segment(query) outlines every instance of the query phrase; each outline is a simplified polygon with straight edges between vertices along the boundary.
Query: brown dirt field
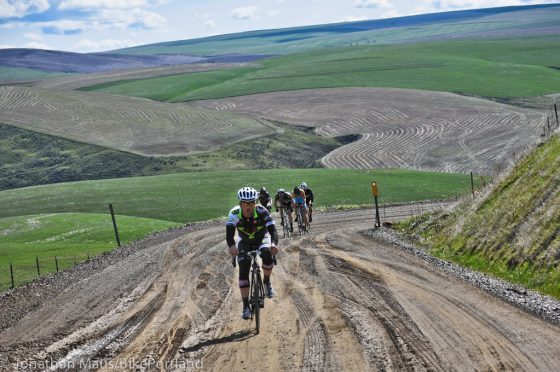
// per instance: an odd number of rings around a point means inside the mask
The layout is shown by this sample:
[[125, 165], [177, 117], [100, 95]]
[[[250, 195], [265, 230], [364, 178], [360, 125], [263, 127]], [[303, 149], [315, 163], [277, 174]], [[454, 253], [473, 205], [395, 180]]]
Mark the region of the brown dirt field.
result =
[[520, 370], [527, 371], [554, 370], [560, 363], [560, 328], [506, 303], [396, 247], [376, 240], [361, 233], [373, 225], [371, 210], [316, 214], [311, 233], [280, 240], [279, 262], [272, 279], [278, 295], [267, 301], [262, 313], [262, 330], [257, 336], [254, 331], [254, 322], [240, 319], [241, 308], [236, 275], [225, 249], [224, 222], [209, 224], [168, 242], [141, 250], [95, 274], [74, 283], [57, 296], [47, 300], [14, 325], [0, 332], [0, 369], [11, 370], [17, 366], [17, 361], [54, 360], [60, 368], [75, 365], [80, 362], [106, 370], [187, 370], [204, 369], [229, 371], [246, 370], [295, 370], [327, 371], [350, 370]]
[[225, 146], [274, 133], [276, 129], [266, 122], [230, 113], [224, 113], [178, 104], [162, 103], [146, 99], [99, 93], [86, 93], [77, 91], [7, 86], [2, 86], [0, 90], [0, 122], [6, 124], [79, 142], [91, 144], [146, 156], [179, 156], [217, 150]]
[[322, 159], [323, 165], [333, 168], [374, 168], [403, 167], [422, 170], [487, 173], [494, 174], [498, 167], [504, 168], [511, 161], [539, 141], [546, 115], [541, 111], [515, 107], [481, 99], [440, 92], [399, 89], [369, 88], [342, 88], [338, 89], [318, 89], [260, 94], [215, 100], [208, 100], [191, 103], [199, 107], [232, 112], [304, 126], [314, 127], [317, 134], [330, 137], [352, 134], [361, 134], [361, 139], [333, 151]]

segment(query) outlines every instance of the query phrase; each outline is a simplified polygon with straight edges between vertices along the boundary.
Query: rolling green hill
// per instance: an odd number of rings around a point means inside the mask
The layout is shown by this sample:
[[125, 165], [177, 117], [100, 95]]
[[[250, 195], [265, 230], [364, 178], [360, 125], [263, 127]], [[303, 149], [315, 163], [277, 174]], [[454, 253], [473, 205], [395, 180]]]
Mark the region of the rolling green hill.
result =
[[550, 38], [520, 38], [466, 41], [450, 41], [397, 45], [330, 48], [273, 58], [261, 62], [261, 67], [247, 68], [188, 74], [142, 80], [116, 82], [85, 88], [84, 90], [97, 91], [136, 96], [174, 102], [227, 97], [275, 91], [332, 87], [382, 87], [405, 88], [452, 92], [459, 91], [480, 96], [507, 97], [528, 97], [557, 92], [560, 85], [560, 37]]
[[181, 53], [204, 56], [236, 53], [247, 54], [283, 54], [298, 53], [315, 49], [356, 45], [417, 43], [436, 40], [454, 39], [482, 39], [490, 37], [513, 37], [558, 34], [554, 29], [560, 16], [560, 6], [556, 4], [513, 7], [504, 7], [437, 13], [395, 18], [289, 28], [283, 29], [255, 31], [188, 40], [182, 40], [146, 45], [118, 50], [112, 53], [131, 54], [148, 54]]
[[539, 146], [518, 163], [516, 167], [487, 194], [478, 199], [475, 203], [469, 202], [450, 213], [442, 212], [424, 216], [404, 223], [401, 227], [406, 231], [419, 236], [431, 252], [441, 257], [503, 278], [560, 298], [560, 172], [560, 138], [557, 134], [548, 142]]

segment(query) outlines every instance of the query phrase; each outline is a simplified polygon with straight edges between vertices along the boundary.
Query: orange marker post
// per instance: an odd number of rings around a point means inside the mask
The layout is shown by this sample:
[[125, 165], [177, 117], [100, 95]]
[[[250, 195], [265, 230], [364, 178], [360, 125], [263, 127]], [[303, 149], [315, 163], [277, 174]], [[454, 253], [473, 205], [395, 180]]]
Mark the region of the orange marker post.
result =
[[371, 186], [372, 195], [373, 195], [375, 203], [376, 215], [376, 221], [375, 226], [376, 228], [381, 227], [379, 211], [378, 203], [378, 199], [379, 193], [378, 186], [376, 181], [372, 181]]

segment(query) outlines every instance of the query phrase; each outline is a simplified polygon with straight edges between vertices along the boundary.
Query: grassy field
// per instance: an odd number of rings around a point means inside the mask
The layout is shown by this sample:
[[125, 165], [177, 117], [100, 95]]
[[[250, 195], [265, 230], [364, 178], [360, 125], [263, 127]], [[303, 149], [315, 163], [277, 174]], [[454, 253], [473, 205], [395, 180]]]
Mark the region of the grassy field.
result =
[[141, 80], [117, 82], [85, 88], [89, 90], [144, 97], [172, 102], [224, 97], [285, 90], [332, 87], [382, 87], [405, 88], [452, 92], [459, 91], [481, 96], [506, 97], [528, 97], [557, 92], [560, 85], [560, 70], [556, 68], [560, 59], [560, 39], [547, 41], [542, 38], [520, 38], [504, 40], [461, 41], [379, 46], [361, 46], [341, 48], [330, 48], [264, 60], [261, 67], [215, 71]]
[[555, 136], [547, 143], [538, 147], [518, 163], [514, 170], [495, 187], [489, 195], [474, 204], [465, 205], [451, 213], [438, 213], [417, 218], [402, 224], [402, 229], [421, 237], [433, 254], [471, 268], [503, 278], [560, 298], [560, 199], [558, 170], [560, 166], [560, 136]]
[[76, 182], [33, 187], [0, 192], [0, 267], [0, 291], [10, 286], [9, 261], [13, 262], [17, 283], [22, 283], [36, 277], [35, 257], [39, 256], [42, 273], [55, 270], [54, 257], [58, 256], [60, 266], [65, 268], [116, 246], [115, 239], [107, 203], [113, 203], [122, 242], [128, 242], [138, 239], [151, 232], [178, 226], [183, 223], [224, 217], [237, 202], [236, 191], [244, 185], [265, 186], [272, 192], [282, 187], [288, 189], [305, 180], [313, 190], [318, 208], [372, 205], [370, 186], [371, 180], [377, 180], [380, 190], [380, 203], [386, 203], [456, 197], [469, 191], [470, 180], [468, 175], [419, 172], [404, 170], [388, 170], [370, 171], [315, 169], [281, 169], [277, 170], [202, 172], [159, 176]]
[[[17, 285], [33, 279], [37, 277], [36, 258], [38, 256], [41, 275], [56, 271], [55, 256], [60, 270], [112, 249], [117, 245], [110, 214], [63, 213], [12, 217], [0, 219], [0, 291], [11, 286], [9, 267], [11, 261], [14, 272], [14, 280]], [[178, 226], [181, 224], [137, 217], [117, 216], [117, 223], [119, 228], [121, 244], [137, 240], [152, 232], [159, 231]]]

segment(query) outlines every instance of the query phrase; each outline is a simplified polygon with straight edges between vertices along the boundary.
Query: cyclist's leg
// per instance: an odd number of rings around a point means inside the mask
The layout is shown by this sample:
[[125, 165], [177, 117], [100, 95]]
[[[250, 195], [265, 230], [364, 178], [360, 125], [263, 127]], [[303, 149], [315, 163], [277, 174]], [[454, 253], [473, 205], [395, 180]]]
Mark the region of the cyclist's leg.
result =
[[284, 207], [281, 207], [280, 209], [281, 225], [284, 226], [285, 220]]
[[293, 230], [293, 217], [292, 215], [293, 209], [291, 205], [286, 208], [286, 211], [288, 215], [288, 220], [290, 224], [290, 228], [292, 232]]
[[271, 246], [271, 239], [269, 234], [267, 233], [263, 239], [259, 247], [260, 255], [261, 255], [264, 280], [265, 283], [269, 283], [273, 267], [273, 262], [270, 248]]
[[238, 245], [239, 252], [237, 260], [239, 267], [239, 284], [241, 296], [243, 303], [243, 308], [244, 310], [249, 307], [249, 298], [250, 286], [249, 275], [251, 262], [251, 258], [245, 253], [248, 251], [248, 247], [242, 239]]
[[304, 215], [305, 223], [306, 227], [309, 223], [308, 208], [308, 207], [306, 203], [302, 205], [303, 211], [302, 211]]

